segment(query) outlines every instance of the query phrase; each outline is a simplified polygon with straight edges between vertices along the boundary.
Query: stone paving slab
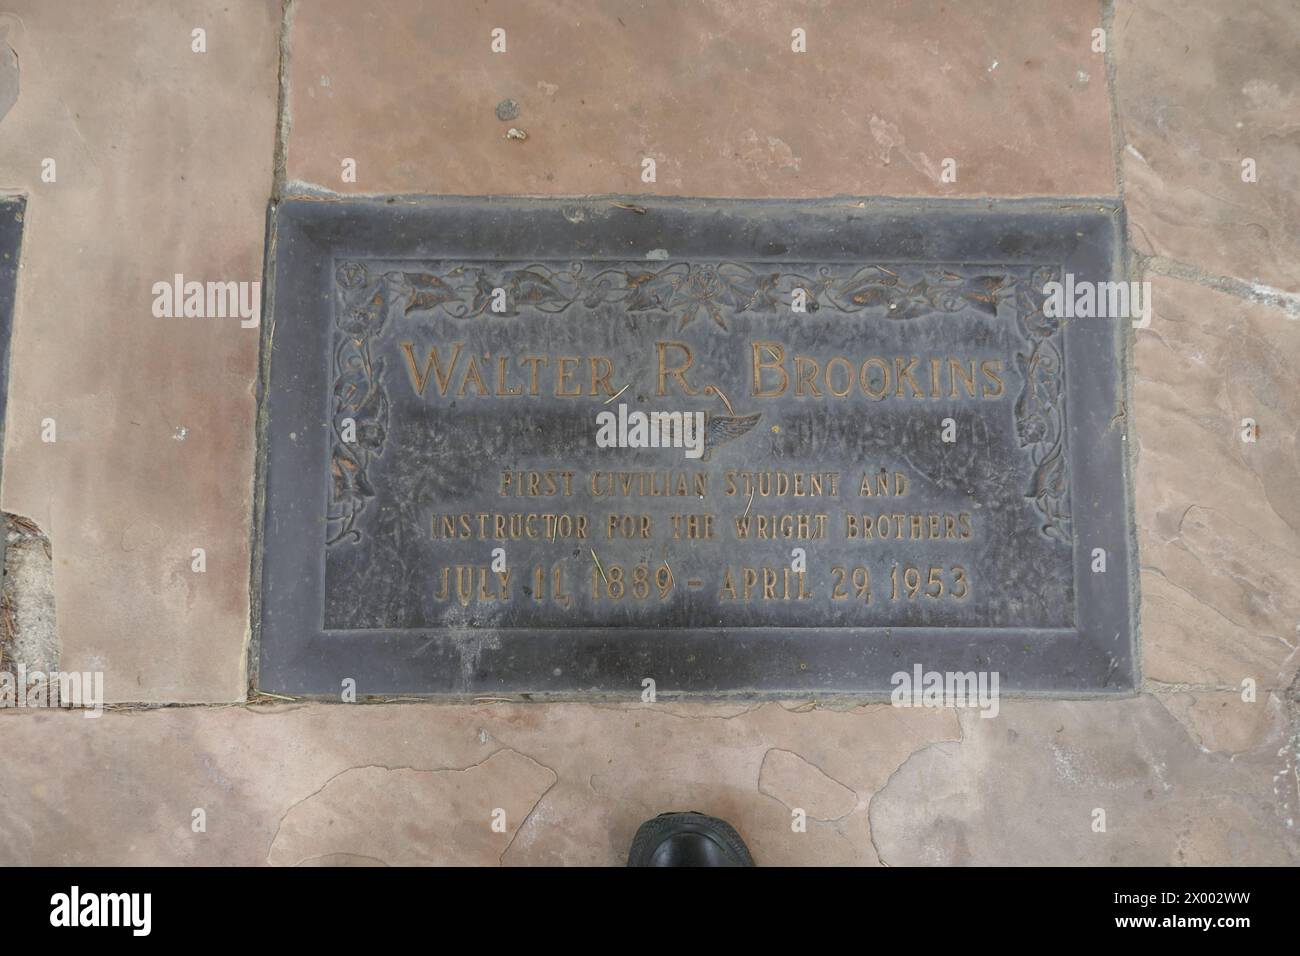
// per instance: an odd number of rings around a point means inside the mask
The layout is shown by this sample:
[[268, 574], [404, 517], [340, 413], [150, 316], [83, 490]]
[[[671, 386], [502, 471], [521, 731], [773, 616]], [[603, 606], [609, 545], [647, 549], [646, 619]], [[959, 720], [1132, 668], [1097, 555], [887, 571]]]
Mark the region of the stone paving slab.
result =
[[1199, 748], [1154, 697], [1146, 696], [1108, 706], [1085, 703], [1021, 703], [1005, 706], [1002, 721], [962, 714], [962, 744], [939, 743], [907, 761], [872, 808], [871, 821], [881, 855], [893, 865], [1044, 865], [1049, 866], [1296, 865], [1300, 852], [1295, 826], [1295, 754], [1282, 737], [1265, 738], [1256, 749], [1228, 756]]
[[[997, 720], [946, 709], [906, 709], [880, 705], [837, 711], [773, 704], [754, 706], [696, 705], [322, 705], [170, 709], [85, 719], [75, 712], [0, 718], [6, 750], [31, 754], [59, 740], [59, 761], [9, 761], [0, 779], [0, 863], [320, 865], [483, 864], [620, 865], [639, 822], [667, 809], [694, 809], [724, 817], [738, 827], [760, 865], [815, 863], [825, 865], [1023, 863], [1208, 864], [1300, 862], [1300, 841], [1287, 821], [1295, 812], [1294, 760], [1281, 721], [1239, 753], [1210, 752], [1197, 745], [1153, 696], [1122, 701], [1005, 703]], [[1096, 808], [1106, 810], [1106, 832], [1091, 830]], [[195, 809], [204, 810], [205, 832], [194, 832]], [[807, 818], [803, 833], [794, 826], [797, 809]]]
[[[152, 286], [179, 273], [198, 281], [260, 281], [266, 197], [271, 186], [277, 88], [279, 2], [246, 0], [231, 4], [131, 2], [98, 8], [92, 17], [82, 3], [20, 0], [0, 19], [21, 66], [21, 93], [0, 127], [0, 187], [27, 193], [28, 205], [10, 368], [3, 495], [3, 509], [30, 518], [49, 536], [55, 555], [55, 595], [65, 669], [104, 671], [106, 692], [114, 700], [203, 701], [240, 699], [244, 693], [258, 329], [241, 328], [239, 319], [156, 318]], [[192, 52], [192, 29], [207, 29], [207, 52]], [[206, 573], [191, 571], [195, 547], [206, 551]], [[44, 181], [45, 159], [53, 160], [54, 182]], [[54, 442], [43, 440], [52, 421]]]
[[[1187, 282], [1155, 275], [1151, 282], [1156, 306], [1151, 328], [1136, 333], [1134, 395], [1137, 407], [1137, 510], [1141, 549], [1142, 627], [1145, 675], [1153, 682], [1232, 688], [1250, 678], [1261, 688], [1285, 689], [1293, 683], [1300, 665], [1297, 637], [1300, 604], [1300, 496], [1296, 422], [1300, 420], [1300, 389], [1294, 371], [1294, 356], [1300, 356], [1300, 325], [1277, 308], [1259, 305]], [[1242, 441], [1244, 419], [1257, 423], [1260, 440]]]
[[[866, 4], [843, 0], [814, 4], [738, 4], [724, 0], [559, 5], [546, 1], [431, 6], [412, 0], [358, 6], [345, 0], [295, 4], [290, 21], [288, 179], [343, 193], [521, 194], [528, 195], [643, 194], [788, 198], [835, 195], [1090, 195], [1115, 193], [1104, 59], [1092, 49], [1092, 30], [1102, 25], [1099, 5], [1074, 1]], [[496, 106], [508, 98], [518, 105], [518, 116], [504, 123]], [[641, 181], [645, 157], [656, 162], [655, 183]], [[492, 53], [493, 30], [505, 31], [505, 53]], [[807, 52], [793, 53], [794, 29], [804, 30]], [[956, 182], [944, 180], [944, 159], [956, 161]], [[355, 182], [343, 180], [344, 159], [355, 160]], [[510, 128], [522, 129], [528, 139], [506, 139]]]
[[[1296, 38], [1300, 31], [1300, 8], [1290, 0], [1261, 0], [1228, 8], [1211, 0], [1136, 0], [1115, 5], [1116, 103], [1124, 141], [1120, 154], [1134, 248], [1141, 254], [1172, 259], [1210, 273], [1300, 293], [1300, 71], [1296, 65]], [[1252, 179], [1244, 178], [1244, 161], [1250, 161]]]

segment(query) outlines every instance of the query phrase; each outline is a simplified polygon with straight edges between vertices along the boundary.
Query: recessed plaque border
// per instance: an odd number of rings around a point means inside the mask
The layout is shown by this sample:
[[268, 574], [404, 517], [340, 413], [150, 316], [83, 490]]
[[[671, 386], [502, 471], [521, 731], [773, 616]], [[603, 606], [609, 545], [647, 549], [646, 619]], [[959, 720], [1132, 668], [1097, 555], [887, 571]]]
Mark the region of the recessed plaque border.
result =
[[[344, 679], [353, 679], [361, 696], [529, 696], [541, 698], [634, 697], [651, 676], [660, 694], [720, 698], [885, 696], [898, 670], [998, 671], [1002, 693], [1020, 696], [1094, 696], [1132, 693], [1137, 683], [1136, 587], [1128, 431], [1128, 321], [1082, 318], [1064, 323], [1065, 401], [1076, 624], [1074, 628], [852, 627], [628, 628], [618, 627], [380, 630], [325, 630], [322, 624], [326, 525], [317, 481], [303, 482], [330, 459], [330, 384], [336, 269], [347, 260], [635, 261], [667, 251], [672, 259], [766, 263], [902, 262], [1055, 268], [1080, 280], [1122, 280], [1123, 209], [1113, 200], [654, 200], [638, 197], [545, 200], [395, 197], [358, 201], [286, 200], [270, 206], [253, 551], [254, 620], [249, 664], [256, 688], [273, 693], [337, 698]], [[1106, 572], [1091, 571], [1093, 548], [1107, 551]]]

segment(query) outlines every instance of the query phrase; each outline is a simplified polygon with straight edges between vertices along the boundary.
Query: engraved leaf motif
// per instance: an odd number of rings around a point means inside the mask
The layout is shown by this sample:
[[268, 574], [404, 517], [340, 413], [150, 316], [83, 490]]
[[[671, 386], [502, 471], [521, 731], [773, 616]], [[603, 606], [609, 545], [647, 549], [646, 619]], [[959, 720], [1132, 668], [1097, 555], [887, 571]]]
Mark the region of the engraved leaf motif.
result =
[[897, 302], [902, 298], [895, 280], [882, 278], [873, 275], [865, 278], [853, 277], [837, 290], [839, 295], [853, 305], [863, 308], [886, 306], [891, 302]]
[[537, 307], [541, 307], [550, 304], [570, 305], [572, 299], [561, 291], [551, 278], [535, 270], [519, 270], [510, 273], [511, 302]]
[[460, 297], [456, 290], [442, 279], [429, 273], [409, 273], [403, 273], [403, 277], [408, 288], [408, 299], [405, 308], [406, 315], [415, 310], [431, 309], [442, 303], [458, 301]]
[[944, 311], [957, 311], [968, 308], [989, 315], [995, 315], [997, 311], [997, 292], [1003, 281], [1002, 277], [990, 276], [962, 277], [945, 272], [937, 285], [931, 288], [931, 300], [936, 307]]
[[771, 313], [776, 311], [781, 305], [777, 295], [778, 288], [781, 277], [779, 273], [770, 273], [754, 277], [754, 287], [745, 306], [748, 311], [760, 313]]
[[714, 274], [716, 286], [716, 299], [729, 307], [736, 312], [752, 311], [757, 298], [758, 288], [758, 277], [749, 268], [733, 263], [721, 263]]
[[1028, 497], [1041, 498], [1058, 498], [1064, 494], [1066, 485], [1064, 461], [1059, 445], [1036, 468]]
[[361, 340], [376, 335], [382, 328], [387, 318], [389, 302], [389, 296], [385, 283], [379, 282], [367, 288], [365, 295], [359, 297], [341, 311], [338, 320], [338, 327], [355, 339]]
[[469, 315], [479, 315], [490, 306], [495, 288], [483, 270], [477, 270], [474, 286], [474, 295], [470, 305]]
[[726, 283], [720, 280], [716, 270], [709, 266], [691, 266], [685, 280], [680, 282], [676, 288], [677, 295], [673, 304], [680, 309], [682, 318], [680, 327], [684, 328], [694, 320], [702, 310], [719, 327], [726, 331], [727, 327], [717, 300], [720, 292]]
[[358, 362], [340, 370], [334, 385], [334, 392], [337, 402], [336, 406], [340, 412], [352, 412], [361, 404], [370, 387], [367, 374], [363, 364]]
[[588, 309], [594, 309], [606, 300], [612, 290], [612, 284], [608, 278], [601, 278], [588, 283], [582, 302], [583, 306]]
[[384, 361], [381, 357], [374, 364], [370, 390], [358, 404], [353, 416], [356, 426], [356, 441], [359, 446], [377, 454], [382, 454], [382, 449], [387, 433], [388, 409], [388, 398], [382, 388]]
[[344, 446], [337, 445], [331, 460], [331, 470], [334, 482], [335, 501], [344, 501], [358, 496], [366, 498], [375, 496], [375, 491], [367, 478], [363, 467], [355, 455]]
[[632, 272], [625, 272], [625, 281], [628, 291], [623, 307], [628, 311], [639, 311], [658, 310], [665, 307], [665, 301], [672, 296], [673, 289], [665, 280], [662, 273], [655, 273], [646, 271]]
[[354, 289], [364, 284], [368, 277], [368, 272], [364, 264], [353, 261], [349, 261], [340, 264], [336, 270], [336, 280], [343, 289]]

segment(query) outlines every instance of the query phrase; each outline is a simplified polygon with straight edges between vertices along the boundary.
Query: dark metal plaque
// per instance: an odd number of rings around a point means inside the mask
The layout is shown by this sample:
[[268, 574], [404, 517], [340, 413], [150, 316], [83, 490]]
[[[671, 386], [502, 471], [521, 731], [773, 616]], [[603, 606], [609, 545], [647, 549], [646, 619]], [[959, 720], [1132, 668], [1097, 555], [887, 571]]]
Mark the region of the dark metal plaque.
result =
[[[2, 456], [5, 440], [10, 351], [10, 346], [17, 292], [17, 284], [26, 201], [24, 197], [6, 197], [0, 200], [0, 474], [2, 474]], [[0, 537], [0, 573], [4, 567], [7, 542]]]
[[441, 201], [386, 203], [284, 202], [272, 213], [273, 295], [265, 342], [259, 687], [278, 693], [333, 694], [351, 677], [359, 694], [450, 693], [637, 694], [648, 677], [663, 694], [887, 693], [897, 671], [997, 671], [1003, 692], [1118, 693], [1134, 687], [1131, 521], [1125, 444], [1124, 320], [1050, 318], [1043, 308], [1047, 282], [1103, 282], [1115, 276], [1119, 210], [1102, 202], [1068, 214], [1028, 204], [638, 202], [644, 212], [606, 201]]
[[4, 443], [9, 363], [9, 351], [16, 297], [17, 279], [26, 202], [24, 197], [6, 197], [0, 201], [0, 454], [3, 450]]

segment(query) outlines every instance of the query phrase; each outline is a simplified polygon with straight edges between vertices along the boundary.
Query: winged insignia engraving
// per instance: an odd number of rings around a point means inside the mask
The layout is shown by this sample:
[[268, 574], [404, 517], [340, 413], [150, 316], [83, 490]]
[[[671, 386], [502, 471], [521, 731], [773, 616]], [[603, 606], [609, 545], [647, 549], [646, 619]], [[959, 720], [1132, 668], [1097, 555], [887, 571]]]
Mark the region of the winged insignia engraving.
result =
[[704, 452], [702, 460], [708, 461], [713, 449], [744, 435], [753, 429], [761, 418], [762, 413], [739, 416], [733, 415], [717, 415], [706, 413]]

